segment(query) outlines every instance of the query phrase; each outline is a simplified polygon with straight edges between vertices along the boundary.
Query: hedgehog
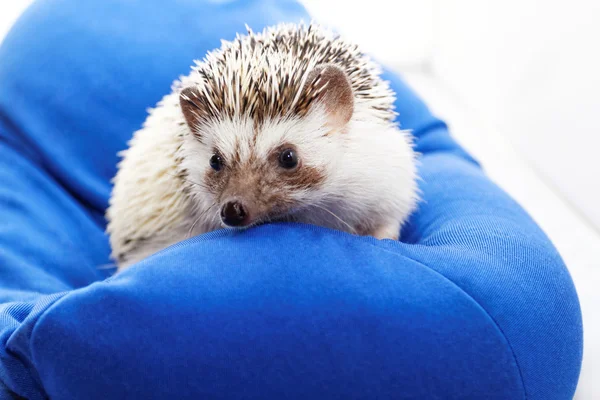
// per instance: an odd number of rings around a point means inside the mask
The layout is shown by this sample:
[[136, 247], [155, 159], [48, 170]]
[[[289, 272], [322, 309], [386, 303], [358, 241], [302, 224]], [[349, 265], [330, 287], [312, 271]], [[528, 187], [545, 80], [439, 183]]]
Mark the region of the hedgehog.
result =
[[402, 226], [417, 206], [416, 159], [410, 132], [401, 130], [396, 121], [395, 94], [381, 76], [381, 68], [355, 45], [317, 23], [303, 24], [280, 24], [256, 33], [246, 25], [247, 32], [209, 52], [202, 61], [194, 61], [190, 74], [175, 80], [170, 91], [148, 114], [146, 120], [122, 153], [106, 215], [112, 255], [119, 271], [169, 246], [193, 236], [220, 229], [245, 230], [260, 224], [285, 222], [317, 225], [355, 235], [397, 240]]

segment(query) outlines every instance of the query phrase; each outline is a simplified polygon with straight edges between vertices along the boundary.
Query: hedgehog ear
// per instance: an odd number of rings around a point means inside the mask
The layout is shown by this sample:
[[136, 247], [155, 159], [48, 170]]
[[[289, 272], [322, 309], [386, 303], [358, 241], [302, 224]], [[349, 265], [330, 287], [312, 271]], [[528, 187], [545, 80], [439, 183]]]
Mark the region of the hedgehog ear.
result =
[[354, 111], [354, 97], [351, 83], [346, 73], [338, 66], [331, 64], [324, 64], [316, 67], [309, 75], [307, 82], [312, 82], [312, 90], [321, 91], [317, 96], [317, 101], [324, 105], [328, 120], [328, 124], [335, 129], [342, 129], [350, 120]]
[[195, 132], [196, 128], [199, 124], [206, 116], [206, 108], [200, 93], [196, 87], [188, 87], [181, 90], [179, 99], [181, 108], [186, 121], [191, 130]]

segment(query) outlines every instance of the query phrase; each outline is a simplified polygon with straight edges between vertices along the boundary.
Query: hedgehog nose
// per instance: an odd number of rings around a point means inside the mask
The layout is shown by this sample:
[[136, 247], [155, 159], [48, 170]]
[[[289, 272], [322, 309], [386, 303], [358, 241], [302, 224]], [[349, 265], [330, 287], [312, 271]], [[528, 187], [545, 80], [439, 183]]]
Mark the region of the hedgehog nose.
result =
[[224, 224], [234, 227], [243, 225], [245, 221], [248, 214], [246, 209], [242, 203], [236, 201], [232, 201], [227, 203], [222, 207], [221, 212], [221, 218]]

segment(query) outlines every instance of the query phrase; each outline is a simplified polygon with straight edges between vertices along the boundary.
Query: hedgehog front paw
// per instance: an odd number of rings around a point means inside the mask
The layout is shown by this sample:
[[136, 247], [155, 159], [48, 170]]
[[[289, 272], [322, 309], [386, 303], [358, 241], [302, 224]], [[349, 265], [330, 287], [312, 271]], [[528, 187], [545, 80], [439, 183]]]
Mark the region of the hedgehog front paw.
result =
[[384, 239], [398, 240], [400, 231], [400, 225], [399, 221], [393, 221], [395, 222], [390, 222], [383, 225], [375, 229], [371, 235], [376, 238], [381, 240]]

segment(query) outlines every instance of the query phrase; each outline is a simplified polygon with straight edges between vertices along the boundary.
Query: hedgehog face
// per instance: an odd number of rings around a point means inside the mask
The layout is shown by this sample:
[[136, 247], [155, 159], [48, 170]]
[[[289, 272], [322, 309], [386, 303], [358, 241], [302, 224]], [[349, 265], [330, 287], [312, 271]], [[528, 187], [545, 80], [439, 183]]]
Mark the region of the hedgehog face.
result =
[[250, 118], [216, 121], [206, 127], [201, 141], [194, 137], [188, 137], [185, 143], [186, 167], [191, 181], [201, 183], [190, 187], [194, 197], [205, 201], [209, 198], [213, 209], [223, 226], [241, 228], [272, 220], [292, 220], [294, 213], [318, 201], [322, 195], [329, 171], [334, 168], [339, 155], [338, 143], [329, 136], [333, 133], [325, 122], [325, 112], [320, 110], [309, 117], [267, 121], [258, 128]]
[[293, 220], [295, 215], [303, 209], [318, 203], [324, 195], [322, 188], [340, 156], [342, 140], [334, 140], [335, 136], [343, 135], [353, 112], [353, 97], [350, 83], [342, 69], [324, 64], [307, 74], [306, 84], [294, 98], [304, 107], [290, 107], [282, 116], [264, 111], [211, 117], [205, 108], [212, 102], [203, 97], [200, 90], [193, 87], [184, 89], [181, 94], [181, 107], [192, 134], [186, 139], [183, 157], [186, 163], [184, 168], [194, 181], [202, 182], [200, 186], [190, 188], [203, 203], [210, 197], [212, 212], [216, 211], [222, 225], [228, 227], [246, 227], [268, 220]]

